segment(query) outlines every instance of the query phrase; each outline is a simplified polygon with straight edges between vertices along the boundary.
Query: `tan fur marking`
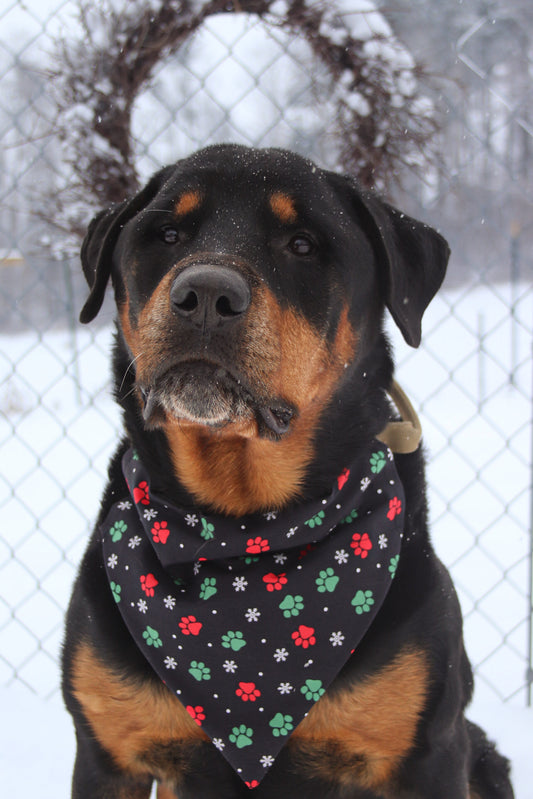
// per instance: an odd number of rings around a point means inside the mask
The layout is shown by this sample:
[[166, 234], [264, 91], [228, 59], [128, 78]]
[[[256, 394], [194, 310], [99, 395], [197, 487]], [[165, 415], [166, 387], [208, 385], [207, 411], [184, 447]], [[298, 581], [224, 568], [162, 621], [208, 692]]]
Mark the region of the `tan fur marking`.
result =
[[171, 315], [169, 296], [171, 286], [176, 274], [172, 271], [164, 276], [139, 314], [136, 343], [136, 350], [132, 352], [136, 358], [135, 362], [137, 381], [150, 386], [152, 373], [163, 360], [171, 354], [174, 343], [171, 337], [169, 322]]
[[177, 794], [170, 788], [160, 784], [158, 784], [157, 789], [157, 793], [156, 795], [157, 799], [176, 799]]
[[334, 763], [329, 762], [329, 767], [333, 766], [335, 774], [323, 774], [328, 767], [321, 759], [318, 751], [316, 758], [312, 758], [313, 745], [319, 746], [325, 742], [332, 742], [339, 747], [339, 753], [355, 756], [359, 755], [364, 759], [365, 767], [357, 774], [358, 780], [363, 787], [376, 789], [392, 778], [395, 769], [413, 746], [419, 719], [425, 705], [429, 682], [427, 661], [424, 653], [408, 649], [402, 653], [390, 664], [377, 673], [357, 683], [348, 691], [344, 690], [332, 698], [328, 693], [318, 701], [293, 733], [291, 741], [303, 745], [311, 754], [312, 767], [316, 772], [347, 784], [354, 781], [353, 773], [348, 769], [344, 770]]
[[277, 192], [272, 194], [269, 201], [271, 209], [281, 222], [286, 223], [295, 223], [297, 219], [297, 213], [295, 208], [293, 199], [289, 196], [281, 192]]
[[139, 347], [137, 330], [132, 327], [130, 316], [130, 304], [129, 297], [126, 296], [125, 301], [120, 305], [118, 309], [121, 327], [125, 341], [129, 348], [132, 354], [136, 355]]
[[207, 736], [193, 720], [179, 700], [161, 682], [149, 683], [136, 681], [114, 672], [102, 663], [90, 645], [82, 644], [73, 658], [72, 677], [75, 697], [80, 703], [95, 736], [119, 767], [133, 774], [147, 774], [139, 758], [155, 744], [163, 744], [178, 740], [186, 742], [209, 740]]
[[271, 294], [262, 298], [260, 312], [252, 314], [254, 338], [250, 372], [260, 364], [267, 365], [260, 377], [272, 396], [282, 397], [298, 409], [298, 416], [291, 423], [290, 432], [279, 441], [258, 438], [255, 420], [241, 420], [218, 431], [213, 431], [203, 426], [169, 420], [164, 428], [178, 478], [197, 500], [223, 513], [239, 516], [259, 510], [279, 508], [298, 497], [307, 467], [313, 457], [313, 438], [319, 418], [344, 370], [344, 363], [352, 359], [356, 344], [356, 337], [347, 320], [347, 310], [343, 314], [332, 349], [308, 322], [292, 310], [281, 310]]
[[[178, 478], [198, 501], [220, 512], [238, 516], [267, 508], [280, 508], [298, 496], [308, 465], [313, 457], [313, 439], [320, 415], [343, 375], [345, 363], [352, 361], [357, 345], [357, 337], [348, 320], [348, 309], [343, 310], [334, 341], [330, 343], [302, 316], [293, 309], [282, 309], [271, 291], [263, 287], [255, 291], [248, 315], [248, 322], [241, 332], [235, 366], [260, 402], [279, 399], [297, 410], [288, 432], [279, 442], [259, 438], [254, 413], [239, 416], [218, 430], [184, 418], [168, 418], [163, 425]], [[176, 274], [173, 270], [165, 275], [140, 313], [137, 328], [132, 331], [126, 307], [121, 314], [126, 339], [135, 359], [137, 381], [146, 386], [152, 385], [152, 376], [167, 359], [176, 359], [176, 345], [184, 348], [183, 357], [187, 360], [184, 339], [176, 340], [169, 303], [169, 291]]]
[[175, 215], [179, 217], [185, 216], [195, 210], [200, 206], [202, 197], [199, 191], [188, 191], [181, 195], [175, 207]]

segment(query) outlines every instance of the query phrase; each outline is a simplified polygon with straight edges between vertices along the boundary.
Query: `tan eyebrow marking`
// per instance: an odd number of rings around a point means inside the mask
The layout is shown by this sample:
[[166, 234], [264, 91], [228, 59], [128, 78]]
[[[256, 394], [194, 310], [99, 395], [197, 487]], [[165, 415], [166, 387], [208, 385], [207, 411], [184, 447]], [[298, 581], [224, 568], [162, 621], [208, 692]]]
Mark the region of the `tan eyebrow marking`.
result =
[[201, 202], [202, 198], [200, 192], [192, 190], [182, 194], [175, 206], [175, 214], [178, 216], [183, 216], [197, 209]]
[[294, 204], [294, 200], [288, 195], [281, 192], [274, 192], [270, 198], [270, 206], [275, 215], [284, 223], [294, 223], [297, 219], [297, 213]]

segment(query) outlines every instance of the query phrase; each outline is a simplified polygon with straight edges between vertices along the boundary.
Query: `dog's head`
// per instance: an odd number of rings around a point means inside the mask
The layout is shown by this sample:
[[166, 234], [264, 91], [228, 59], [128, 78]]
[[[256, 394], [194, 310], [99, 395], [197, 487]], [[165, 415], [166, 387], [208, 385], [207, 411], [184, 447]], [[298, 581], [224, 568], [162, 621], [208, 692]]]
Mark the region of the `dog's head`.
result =
[[282, 436], [290, 430], [293, 419], [330, 399], [336, 387], [370, 347], [383, 306], [387, 306], [409, 345], [419, 345], [422, 313], [443, 280], [448, 253], [447, 245], [435, 231], [395, 210], [341, 176], [320, 169], [300, 156], [280, 150], [257, 150], [227, 145], [210, 147], [158, 173], [136, 197], [99, 215], [92, 223], [82, 249], [83, 268], [91, 289], [80, 319], [87, 323], [98, 313], [110, 275], [114, 285], [122, 335], [128, 350], [147, 427], [161, 426], [171, 421], [220, 429], [230, 427], [244, 436]]

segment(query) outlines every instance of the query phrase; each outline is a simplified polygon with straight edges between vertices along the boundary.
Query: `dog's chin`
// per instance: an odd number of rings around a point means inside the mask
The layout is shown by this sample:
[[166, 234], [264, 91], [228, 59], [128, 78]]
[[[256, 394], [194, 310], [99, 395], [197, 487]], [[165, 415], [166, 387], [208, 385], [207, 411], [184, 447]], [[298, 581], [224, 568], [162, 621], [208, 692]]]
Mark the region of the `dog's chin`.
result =
[[195, 363], [171, 370], [158, 379], [148, 390], [142, 389], [144, 423], [147, 429], [156, 429], [172, 422], [185, 426], [200, 426], [213, 431], [223, 431], [246, 437], [280, 438], [288, 432], [295, 411], [282, 403], [255, 399], [249, 391], [224, 368]]

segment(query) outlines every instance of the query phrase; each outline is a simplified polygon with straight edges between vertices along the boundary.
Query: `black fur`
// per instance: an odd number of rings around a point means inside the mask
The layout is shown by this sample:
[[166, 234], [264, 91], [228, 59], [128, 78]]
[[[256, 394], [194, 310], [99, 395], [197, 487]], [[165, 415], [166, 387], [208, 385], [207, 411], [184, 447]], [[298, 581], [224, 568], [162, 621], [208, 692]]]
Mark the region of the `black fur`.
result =
[[[133, 325], [164, 276], [177, 265], [208, 257], [234, 258], [253, 291], [265, 284], [281, 308], [294, 308], [321, 336], [333, 344], [344, 302], [349, 305], [349, 322], [358, 335], [357, 350], [324, 406], [313, 434], [314, 456], [307, 468], [300, 496], [313, 498], [328, 490], [342, 466], [383, 429], [392, 414], [386, 393], [393, 375], [392, 357], [382, 329], [383, 310], [387, 306], [409, 345], [419, 345], [422, 314], [443, 280], [449, 250], [443, 239], [434, 231], [357, 188], [353, 181], [322, 171], [300, 157], [281, 151], [261, 151], [216, 145], [158, 173], [138, 196], [100, 215], [91, 225], [81, 254], [91, 292], [80, 318], [87, 323], [99, 312], [108, 280], [112, 279], [119, 309], [127, 301]], [[254, 794], [259, 799], [299, 796], [316, 799], [512, 799], [507, 764], [478, 728], [465, 720], [463, 713], [472, 693], [472, 674], [463, 646], [461, 613], [449, 575], [434, 554], [428, 535], [423, 451], [395, 457], [406, 495], [406, 530], [398, 573], [375, 623], [331, 687], [333, 693], [346, 696], [370, 675], [377, 675], [407, 649], [425, 653], [431, 685], [412, 746], [381, 786], [364, 787], [364, 756], [340, 751], [324, 740], [310, 750], [289, 743]], [[76, 799], [147, 799], [152, 778], [167, 779], [181, 799], [220, 799], [252, 795], [210, 743], [159, 743], [135, 758], [136, 769], [121, 769], [97, 739], [73, 691], [75, 653], [87, 643], [112, 672], [143, 684], [157, 679], [129, 637], [109, 592], [96, 531], [82, 561], [69, 609], [63, 657], [65, 701], [76, 723], [78, 750], [71, 795]], [[97, 520], [102, 521], [112, 503], [126, 492], [119, 457], [130, 442], [137, 448], [158, 493], [183, 506], [193, 503], [191, 492], [176, 478], [163, 426], [144, 421], [137, 373], [125, 332], [118, 325], [114, 355], [115, 394], [124, 412], [124, 438], [111, 462], [108, 483]], [[184, 218], [179, 255], [157, 237], [181, 192], [199, 190], [202, 199], [198, 213]], [[293, 196], [299, 222], [290, 231], [265, 211], [266, 198], [275, 190]], [[302, 259], [287, 251], [288, 236], [304, 232], [316, 241], [313, 254]], [[228, 333], [227, 343], [213, 330], [212, 346], [231, 359], [240, 346], [237, 333]], [[258, 400], [242, 395], [256, 418], [258, 436], [283, 439], [283, 434], [263, 426]]]

